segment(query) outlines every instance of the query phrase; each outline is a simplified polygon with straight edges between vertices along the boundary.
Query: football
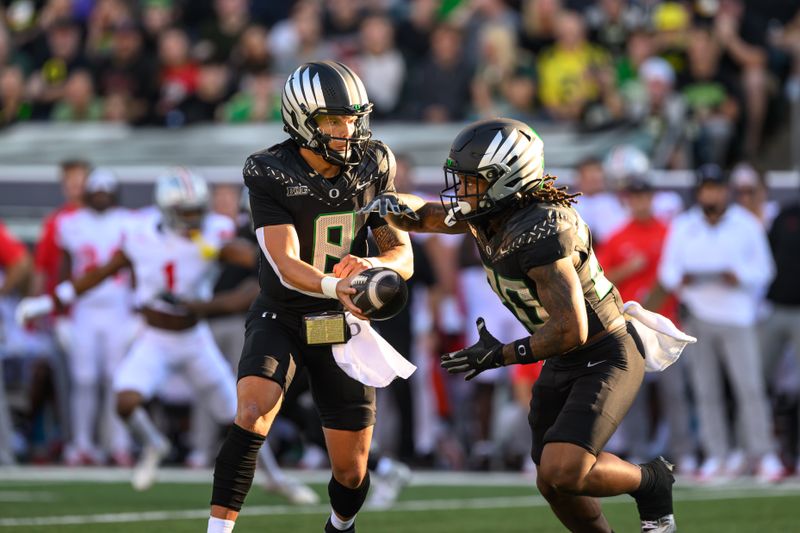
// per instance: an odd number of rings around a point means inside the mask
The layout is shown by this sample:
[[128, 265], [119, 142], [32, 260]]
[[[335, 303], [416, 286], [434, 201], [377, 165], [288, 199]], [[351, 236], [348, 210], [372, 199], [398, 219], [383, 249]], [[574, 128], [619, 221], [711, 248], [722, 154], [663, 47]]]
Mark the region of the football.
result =
[[404, 279], [394, 270], [384, 267], [375, 267], [362, 272], [351, 280], [351, 285], [357, 292], [352, 297], [353, 302], [369, 319], [378, 321], [388, 319], [398, 314], [406, 304], [408, 296], [408, 290]]

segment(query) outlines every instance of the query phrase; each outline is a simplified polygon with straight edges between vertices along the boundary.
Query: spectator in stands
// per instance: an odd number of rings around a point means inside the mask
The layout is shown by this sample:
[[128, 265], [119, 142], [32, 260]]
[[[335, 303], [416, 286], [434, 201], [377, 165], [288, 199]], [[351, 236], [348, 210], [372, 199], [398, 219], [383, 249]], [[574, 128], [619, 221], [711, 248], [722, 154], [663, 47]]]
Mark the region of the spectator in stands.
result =
[[275, 66], [276, 74], [289, 73], [302, 63], [322, 59], [336, 59], [333, 48], [323, 40], [322, 26], [320, 8], [317, 2], [310, 0], [299, 0], [294, 6], [291, 17], [275, 25], [269, 35], [269, 45], [275, 57]]
[[641, 91], [638, 95], [630, 90], [633, 84], [628, 85], [629, 90], [625, 99], [627, 116], [634, 124], [638, 125], [642, 134], [647, 137], [651, 148], [651, 160], [653, 168], [685, 168], [688, 162], [685, 147], [685, 122], [686, 106], [680, 95], [674, 91], [675, 83], [675, 75], [673, 69], [665, 59], [658, 57], [651, 57], [643, 62], [639, 68], [639, 79]]
[[576, 169], [576, 189], [582, 193], [580, 200], [576, 205], [576, 209], [592, 231], [595, 246], [599, 246], [626, 221], [627, 215], [624, 208], [614, 192], [609, 191], [603, 165], [599, 159], [591, 157], [580, 162]]
[[[17, 290], [21, 290], [29, 279], [32, 264], [30, 255], [23, 244], [10, 234], [5, 225], [0, 222], [0, 279], [0, 301], [4, 300]], [[11, 438], [13, 431], [8, 403], [6, 397], [5, 384], [3, 376], [3, 365], [0, 363], [0, 466], [12, 465], [16, 463], [12, 446]], [[4, 334], [0, 344], [5, 344], [6, 340]], [[0, 347], [0, 351], [5, 351], [4, 347]], [[4, 329], [8, 326], [4, 324]]]
[[48, 119], [56, 102], [63, 97], [67, 80], [70, 74], [76, 70], [87, 67], [87, 63], [82, 51], [81, 30], [76, 21], [62, 18], [54, 21], [46, 30], [34, 59], [34, 70], [27, 83], [27, 91], [34, 104], [32, 118], [37, 119]]
[[212, 60], [216, 62], [226, 62], [241, 36], [250, 23], [250, 16], [247, 0], [214, 0], [214, 12], [216, 16], [206, 21], [200, 29], [200, 39], [196, 51], [198, 58], [205, 60]]
[[[653, 210], [654, 189], [646, 174], [627, 178], [621, 197], [630, 212], [630, 220], [614, 232], [598, 250], [598, 259], [604, 270], [606, 276], [619, 290], [623, 300], [645, 302], [657, 282], [657, 273], [668, 226], [656, 217]], [[676, 463], [681, 474], [692, 474], [697, 467], [689, 419], [690, 411], [686, 389], [685, 358], [680, 358], [678, 362], [656, 376], [655, 380], [663, 415], [666, 419], [669, 429], [669, 455]], [[627, 451], [633, 457], [649, 460], [650, 436], [656, 433], [654, 425], [650, 421], [648, 388], [643, 388], [622, 423], [621, 428], [627, 440]], [[665, 304], [651, 310], [676, 320], [675, 300], [669, 300]]]
[[347, 60], [359, 51], [359, 31], [365, 14], [362, 10], [362, 2], [357, 2], [350, 0], [329, 0], [323, 3], [324, 7], [322, 22], [322, 32], [326, 39], [330, 41], [336, 50], [337, 55], [344, 60]]
[[374, 105], [372, 116], [377, 119], [383, 119], [391, 116], [398, 107], [405, 81], [406, 67], [404, 59], [394, 44], [394, 29], [390, 19], [383, 15], [372, 15], [363, 20], [360, 29], [360, 40], [361, 52], [356, 58], [354, 63], [357, 71]]
[[241, 85], [241, 89], [222, 105], [219, 119], [225, 122], [234, 123], [276, 121], [280, 121], [280, 97], [274, 85], [274, 81], [269, 71], [263, 70], [244, 75]]
[[10, 125], [18, 122], [27, 120], [31, 118], [33, 105], [26, 95], [24, 74], [21, 68], [14, 66], [8, 66], [0, 71], [0, 127]]
[[778, 202], [769, 200], [767, 185], [763, 175], [758, 172], [750, 163], [738, 163], [731, 172], [731, 183], [735, 201], [754, 215], [762, 224], [768, 232], [780, 209]]
[[51, 120], [59, 122], [71, 122], [98, 121], [103, 118], [104, 110], [103, 101], [95, 95], [94, 84], [89, 70], [81, 69], [71, 73], [65, 87], [63, 99], [56, 103], [51, 114]]
[[475, 66], [481, 53], [480, 50], [482, 45], [484, 29], [488, 27], [498, 28], [511, 36], [515, 36], [519, 33], [520, 19], [519, 14], [509, 6], [505, 0], [473, 0], [468, 2], [462, 2], [450, 18], [463, 29], [464, 44], [462, 54], [467, 63], [471, 66]]
[[202, 65], [199, 72], [197, 90], [179, 105], [174, 114], [174, 118], [170, 122], [169, 126], [179, 126], [202, 122], [214, 121], [222, 110], [222, 106], [229, 96], [229, 81], [230, 73], [226, 64], [213, 62]]
[[[800, 278], [798, 274], [800, 268], [800, 203], [795, 201], [782, 209], [774, 221], [769, 233], [769, 240], [776, 267], [776, 275], [767, 294], [767, 300], [772, 308], [771, 313], [761, 327], [761, 346], [765, 364], [766, 375], [768, 380], [774, 377], [776, 365], [789, 348], [794, 352], [794, 356], [800, 361]], [[793, 451], [797, 460], [797, 467], [794, 473], [800, 473], [800, 447]]]
[[104, 96], [116, 93], [125, 93], [129, 99], [128, 116], [135, 125], [149, 120], [151, 112], [151, 105], [156, 99], [158, 78], [155, 63], [145, 54], [141, 31], [136, 21], [126, 20], [115, 25], [111, 44], [112, 48], [110, 57], [98, 61], [94, 68], [96, 84], [99, 94]]
[[12, 41], [8, 31], [4, 25], [0, 22], [0, 69], [10, 68], [15, 66], [20, 68], [23, 72], [27, 73], [31, 68], [29, 57], [18, 49]]
[[462, 120], [466, 115], [470, 100], [469, 88], [473, 73], [461, 55], [462, 38], [460, 30], [453, 26], [442, 24], [432, 34], [430, 55], [424, 62], [418, 65], [412, 76], [409, 98], [410, 113], [406, 116], [430, 122], [442, 122]]
[[141, 18], [142, 26], [145, 38], [146, 48], [152, 52], [156, 52], [160, 35], [178, 22], [178, 18], [173, 0], [144, 0], [143, 2]]
[[408, 12], [397, 21], [395, 35], [398, 48], [404, 56], [406, 63], [409, 67], [423, 61], [429, 54], [431, 36], [437, 23], [437, 15], [439, 4], [438, 0], [411, 0], [408, 4]]
[[728, 159], [729, 150], [736, 123], [740, 114], [738, 100], [739, 90], [736, 78], [720, 68], [721, 46], [708, 29], [699, 27], [692, 30], [687, 45], [687, 67], [681, 81], [681, 91], [688, 108], [688, 119], [691, 136], [693, 160], [697, 166], [708, 163], [724, 164]]
[[624, 94], [627, 84], [632, 82], [638, 86], [638, 75], [641, 65], [649, 58], [655, 55], [654, 39], [650, 33], [646, 31], [635, 31], [630, 34], [626, 43], [626, 50], [625, 55], [616, 58], [617, 82]]
[[522, 7], [521, 37], [520, 42], [521, 46], [538, 55], [543, 50], [553, 45], [556, 39], [558, 20], [562, 11], [562, 0], [524, 0]]
[[771, 93], [767, 70], [766, 32], [753, 29], [753, 17], [745, 17], [745, 7], [742, 0], [721, 0], [719, 9], [713, 23], [713, 32], [716, 39], [720, 44], [724, 53], [722, 68], [739, 76], [745, 99], [744, 113], [745, 119], [742, 147], [747, 158], [755, 155], [761, 144], [768, 100]]
[[503, 88], [503, 94], [507, 104], [503, 116], [530, 123], [539, 118], [538, 109], [536, 105], [536, 87], [535, 80], [527, 70], [520, 72], [516, 72], [508, 79]]
[[641, 5], [625, 0], [601, 0], [588, 8], [586, 12], [586, 20], [592, 40], [608, 50], [614, 60], [617, 60], [626, 54], [627, 44], [633, 32], [643, 29], [647, 22], [646, 15]]
[[[525, 76], [533, 80], [535, 70], [533, 58], [526, 51], [518, 49], [515, 38], [516, 33], [510, 33], [504, 26], [491, 24], [483, 27], [480, 34], [479, 52], [476, 73], [472, 83], [472, 99], [474, 111], [481, 117], [509, 116], [510, 104], [507, 93], [526, 89], [531, 85], [523, 85]], [[517, 101], [524, 108], [530, 108], [532, 101], [523, 102]], [[510, 88], [512, 78], [519, 83]]]
[[134, 15], [129, 6], [124, 0], [100, 0], [94, 4], [86, 22], [86, 52], [90, 59], [97, 61], [107, 57], [112, 53], [114, 44], [114, 33], [117, 26], [133, 19]]
[[237, 77], [241, 77], [250, 73], [254, 73], [266, 70], [270, 68], [272, 64], [272, 59], [268, 45], [269, 39], [267, 30], [264, 27], [256, 25], [250, 25], [243, 33], [232, 53], [229, 59]]
[[[606, 92], [609, 81], [612, 85], [614, 80], [611, 74], [609, 57], [605, 50], [587, 41], [585, 25], [580, 13], [565, 11], [559, 15], [556, 28], [557, 41], [554, 45], [544, 50], [539, 56], [537, 70], [539, 75], [540, 99], [551, 118], [559, 120], [577, 121], [585, 111], [588, 105], [614, 95]], [[616, 104], [609, 107], [616, 108]]]
[[727, 180], [721, 169], [714, 165], [706, 165], [697, 170], [696, 205], [676, 218], [670, 228], [659, 268], [659, 282], [668, 291], [675, 292], [686, 311], [685, 330], [698, 338], [697, 343], [687, 348], [686, 356], [698, 412], [700, 441], [705, 458], [699, 472], [701, 480], [708, 481], [726, 473], [726, 460], [731, 449], [722, 376], [727, 375], [737, 405], [736, 420], [748, 458], [756, 463], [756, 471], [760, 479], [771, 482], [779, 480], [784, 474], [783, 466], [775, 453], [771, 414], [765, 391], [761, 357], [755, 325], [759, 301], [775, 271], [764, 228], [750, 213], [735, 204], [729, 205], [729, 190]]
[[186, 32], [178, 28], [173, 28], [165, 31], [160, 35], [158, 44], [159, 72], [159, 98], [154, 110], [160, 124], [169, 124], [172, 119], [170, 115], [179, 105], [197, 90], [200, 74], [200, 67], [190, 56], [190, 41]]

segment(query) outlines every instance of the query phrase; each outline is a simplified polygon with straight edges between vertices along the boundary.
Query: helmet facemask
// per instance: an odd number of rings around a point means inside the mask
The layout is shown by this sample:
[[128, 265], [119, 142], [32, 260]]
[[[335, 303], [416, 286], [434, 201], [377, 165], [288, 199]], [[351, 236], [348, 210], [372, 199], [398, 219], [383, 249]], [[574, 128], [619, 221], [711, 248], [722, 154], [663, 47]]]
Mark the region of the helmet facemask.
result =
[[[446, 223], [452, 225], [459, 221], [473, 221], [504, 209], [517, 195], [502, 194], [498, 199], [495, 190], [500, 183], [500, 178], [511, 170], [504, 163], [497, 163], [475, 170], [470, 170], [455, 168], [453, 160], [449, 159], [444, 167], [445, 181], [445, 187], [440, 194], [440, 200], [447, 214]], [[483, 192], [479, 192], [481, 181], [490, 184]], [[471, 189], [477, 192], [467, 194], [470, 182], [474, 185]], [[463, 192], [459, 193], [459, 184], [464, 181]], [[477, 207], [473, 209], [471, 199]]]
[[[312, 137], [307, 144], [309, 149], [318, 154], [327, 162], [341, 166], [353, 166], [359, 164], [364, 158], [371, 135], [369, 127], [369, 115], [372, 109], [372, 104], [370, 103], [364, 106], [356, 105], [349, 109], [340, 109], [318, 108], [306, 118], [305, 125], [312, 133]], [[348, 137], [335, 136], [322, 131], [320, 124], [324, 121], [326, 116], [356, 116], [353, 134]], [[334, 149], [329, 145], [333, 142], [344, 143], [340, 150]]]

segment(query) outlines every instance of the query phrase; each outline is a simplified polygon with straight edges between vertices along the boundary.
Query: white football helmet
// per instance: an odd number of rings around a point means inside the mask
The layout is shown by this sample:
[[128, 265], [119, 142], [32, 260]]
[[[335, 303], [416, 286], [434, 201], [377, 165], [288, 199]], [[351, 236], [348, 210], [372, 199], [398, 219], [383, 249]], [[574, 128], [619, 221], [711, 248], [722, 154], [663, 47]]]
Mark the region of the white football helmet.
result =
[[186, 231], [200, 228], [205, 215], [208, 210], [209, 196], [208, 186], [204, 178], [184, 167], [176, 167], [168, 170], [157, 178], [155, 190], [155, 202], [162, 214], [163, 219], [167, 226], [178, 231]]

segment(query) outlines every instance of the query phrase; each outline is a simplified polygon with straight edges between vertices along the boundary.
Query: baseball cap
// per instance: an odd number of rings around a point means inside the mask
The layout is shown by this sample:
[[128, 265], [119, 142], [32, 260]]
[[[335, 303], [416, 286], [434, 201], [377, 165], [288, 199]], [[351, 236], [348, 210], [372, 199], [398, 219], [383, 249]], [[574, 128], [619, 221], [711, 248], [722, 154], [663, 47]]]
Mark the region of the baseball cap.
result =
[[119, 183], [116, 177], [109, 169], [97, 168], [90, 173], [86, 181], [85, 190], [88, 194], [99, 192], [104, 192], [112, 194], [116, 193], [119, 187]]
[[731, 182], [734, 187], [741, 188], [755, 188], [759, 187], [761, 181], [757, 170], [747, 163], [738, 163], [733, 169], [731, 173]]
[[699, 187], [706, 184], [728, 185], [728, 178], [718, 164], [709, 163], [701, 166], [695, 171], [696, 185]]
[[639, 175], [637, 176], [632, 176], [626, 180], [623, 190], [630, 193], [653, 192], [653, 187], [649, 179], [643, 175]]

